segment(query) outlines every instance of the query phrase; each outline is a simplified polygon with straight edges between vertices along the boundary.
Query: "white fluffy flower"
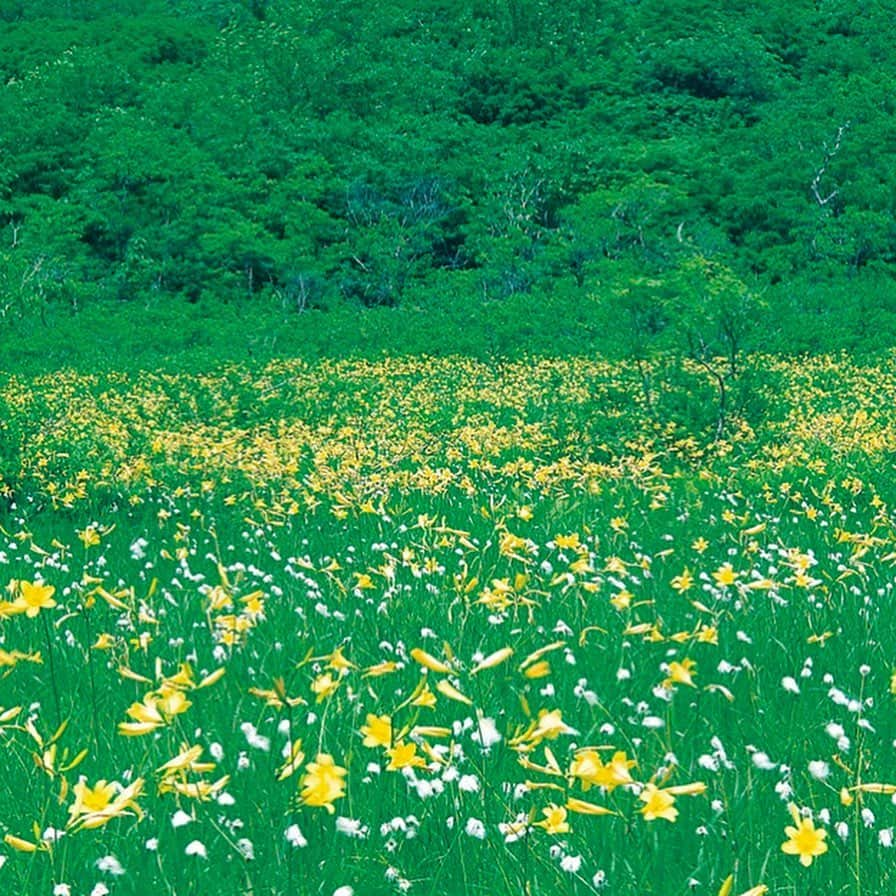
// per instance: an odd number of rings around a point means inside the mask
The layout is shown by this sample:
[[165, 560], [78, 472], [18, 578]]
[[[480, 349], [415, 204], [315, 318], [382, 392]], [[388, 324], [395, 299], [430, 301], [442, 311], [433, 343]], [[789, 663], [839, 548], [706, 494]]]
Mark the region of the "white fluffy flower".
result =
[[487, 751], [502, 740], [502, 736], [496, 726], [494, 719], [487, 717], [482, 717], [477, 720], [476, 728], [470, 735], [472, 740], [480, 745], [483, 751]]
[[200, 840], [192, 840], [186, 847], [184, 851], [187, 856], [196, 856], [202, 858], [207, 858], [207, 851], [205, 846]]
[[829, 722], [826, 727], [825, 730], [828, 735], [834, 739], [839, 739], [845, 736], [845, 730], [839, 723], [833, 722]]
[[190, 824], [193, 820], [192, 816], [179, 808], [172, 816], [170, 820], [172, 827], [179, 828]]
[[294, 847], [299, 847], [299, 848], [307, 846], [307, 841], [297, 824], [293, 824], [288, 827], [284, 833], [285, 839]]
[[102, 872], [110, 874], [114, 876], [120, 876], [124, 874], [125, 870], [115, 856], [108, 855], [99, 859], [96, 864], [98, 869]]
[[336, 818], [335, 825], [336, 831], [347, 836], [354, 838], [363, 839], [367, 837], [369, 832], [368, 828], [361, 824], [361, 820], [340, 816]]
[[247, 742], [251, 747], [266, 752], [270, 751], [270, 738], [259, 734], [253, 724], [249, 722], [245, 722], [240, 725], [240, 728], [246, 738]]
[[470, 774], [466, 774], [461, 776], [458, 782], [458, 789], [464, 792], [471, 793], [478, 792], [480, 788], [479, 779], [474, 775]]

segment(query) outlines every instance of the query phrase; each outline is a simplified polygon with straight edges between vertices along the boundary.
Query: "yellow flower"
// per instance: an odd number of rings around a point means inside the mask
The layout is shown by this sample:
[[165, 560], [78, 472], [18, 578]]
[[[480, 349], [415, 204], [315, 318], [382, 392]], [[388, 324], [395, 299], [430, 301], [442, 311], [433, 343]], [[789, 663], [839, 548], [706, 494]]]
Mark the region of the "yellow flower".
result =
[[612, 810], [596, 804], [575, 798], [569, 797], [566, 803], [566, 807], [568, 810], [582, 814], [598, 816], [601, 815], [612, 815], [617, 814]]
[[202, 801], [209, 801], [217, 796], [226, 786], [230, 779], [230, 775], [225, 775], [213, 782], [202, 780], [194, 782], [189, 782], [171, 777], [165, 778], [159, 783], [159, 793], [174, 792], [186, 798]]
[[136, 800], [143, 792], [144, 779], [138, 778], [126, 788], [117, 782], [98, 781], [94, 787], [89, 787], [83, 777], [74, 786], [75, 803], [69, 808], [68, 828], [91, 829], [105, 825], [111, 818], [134, 814], [141, 818], [143, 814]]
[[415, 698], [411, 701], [411, 705], [423, 708], [431, 708], [435, 707], [437, 700], [436, 696], [425, 683]]
[[335, 812], [333, 804], [336, 800], [345, 796], [345, 784], [344, 780], [348, 770], [335, 764], [334, 758], [330, 754], [319, 753], [315, 762], [309, 763], [300, 783], [301, 788], [300, 795], [301, 802], [308, 806], [323, 807], [331, 814]]
[[367, 714], [366, 724], [360, 728], [361, 733], [364, 737], [363, 744], [367, 747], [382, 747], [387, 748], [391, 746], [392, 738], [392, 731], [391, 718], [387, 715], [377, 716], [373, 714]]
[[450, 666], [445, 663], [426, 651], [420, 648], [415, 648], [410, 651], [411, 658], [424, 667], [432, 671], [444, 674], [448, 674], [452, 671]]
[[717, 570], [712, 574], [717, 584], [723, 587], [727, 587], [733, 585], [738, 577], [738, 573], [734, 571], [730, 563], [726, 562]]
[[319, 703], [335, 692], [341, 683], [339, 678], [334, 679], [330, 673], [325, 673], [315, 678], [311, 685], [311, 691], [317, 695], [316, 702]]
[[388, 660], [367, 668], [364, 672], [362, 677], [377, 677], [385, 675], [395, 671], [398, 667], [398, 662]]
[[31, 853], [35, 852], [39, 849], [48, 849], [47, 843], [43, 841], [36, 843], [28, 841], [7, 832], [2, 841], [12, 848], [20, 852]]
[[55, 592], [55, 587], [36, 582], [32, 583], [21, 580], [18, 584], [19, 597], [14, 601], [13, 607], [20, 613], [24, 613], [29, 618], [35, 618], [42, 609], [50, 609], [56, 606], [56, 602], [52, 599]]
[[486, 657], [471, 669], [471, 675], [474, 675], [481, 671], [492, 668], [506, 661], [509, 657], [513, 655], [513, 649], [509, 647], [505, 647], [498, 650]]
[[596, 750], [585, 750], [578, 753], [570, 765], [570, 775], [577, 778], [581, 781], [585, 791], [589, 790], [591, 786], [601, 786], [600, 775], [606, 769]]
[[606, 780], [600, 784], [610, 790], [617, 786], [622, 786], [634, 783], [629, 770], [637, 765], [636, 760], [629, 760], [625, 751], [616, 751], [606, 766], [608, 780]]
[[531, 667], [540, 663], [545, 655], [565, 646], [566, 641], [555, 641], [538, 649], [526, 657], [517, 668], [529, 677], [542, 677], [537, 675], [529, 675], [527, 670]]
[[689, 570], [686, 567], [680, 575], [674, 577], [671, 581], [672, 588], [681, 593], [686, 591], [693, 587], [694, 581], [693, 577]]
[[628, 589], [623, 589], [610, 598], [610, 602], [613, 607], [620, 612], [628, 608], [631, 604], [634, 595]]
[[657, 788], [654, 784], [648, 783], [640, 793], [639, 799], [646, 804], [640, 809], [646, 821], [650, 821], [661, 818], [674, 823], [679, 811], [674, 807], [675, 797], [666, 790]]
[[184, 712], [192, 705], [191, 701], [187, 699], [183, 692], [175, 687], [165, 684], [155, 692], [156, 704], [160, 712], [169, 720], [173, 717]]
[[290, 756], [278, 771], [277, 780], [282, 781], [294, 773], [305, 759], [305, 754], [301, 751], [302, 743], [301, 739], [297, 739], [292, 744], [290, 750]]
[[91, 812], [102, 811], [111, 803], [117, 793], [117, 789], [114, 783], [110, 783], [104, 780], [98, 780], [92, 788], [88, 786], [83, 778], [74, 785], [75, 802], [69, 809], [69, 814], [72, 819]]
[[408, 767], [424, 767], [426, 763], [422, 756], [416, 755], [416, 744], [412, 743], [404, 744], [400, 743], [385, 751], [390, 758], [390, 762], [386, 767], [388, 771], [396, 771]]
[[351, 669], [356, 668], [354, 664], [345, 657], [341, 647], [337, 647], [328, 658], [328, 667], [342, 674]]
[[583, 750], [577, 754], [570, 767], [570, 774], [580, 780], [585, 791], [592, 786], [604, 787], [608, 793], [616, 787], [634, 783], [629, 770], [636, 765], [635, 760], [629, 760], [625, 751], [616, 751], [610, 761], [605, 765], [595, 750]]
[[696, 632], [696, 640], [701, 643], [718, 644], [718, 630], [713, 626], [709, 626], [702, 623]]
[[563, 721], [560, 709], [558, 709], [551, 711], [541, 711], [532, 737], [538, 742], [543, 739], [554, 740], [561, 734], [574, 735], [579, 733]]
[[525, 669], [523, 674], [524, 674], [526, 678], [533, 679], [543, 678], [549, 675], [551, 671], [550, 665], [547, 660], [541, 660], [532, 664]]
[[191, 747], [185, 744], [181, 748], [181, 752], [158, 768], [157, 772], [167, 776], [179, 773], [194, 772], [205, 772], [214, 770], [215, 764], [211, 762], [199, 762], [203, 750], [201, 746], [197, 745]]
[[790, 804], [789, 808], [796, 826], [785, 826], [785, 833], [788, 838], [781, 846], [782, 851], [789, 855], [798, 855], [802, 865], [808, 867], [816, 857], [826, 853], [829, 847], [825, 841], [828, 831], [815, 827], [811, 819], [807, 818], [801, 818], [798, 810], [794, 804]]
[[77, 535], [86, 548], [98, 545], [101, 543], [100, 535], [94, 527], [89, 526], [83, 530], [78, 530]]
[[559, 834], [569, 832], [570, 827], [567, 821], [567, 811], [565, 807], [551, 803], [541, 811], [546, 818], [539, 822], [534, 823], [535, 826], [543, 827], [546, 832], [550, 834]]
[[27, 653], [17, 650], [7, 651], [4, 649], [0, 648], [0, 668], [16, 666], [18, 662], [25, 661], [40, 664], [43, 662], [40, 652]]
[[695, 687], [693, 676], [696, 666], [696, 662], [691, 659], [685, 659], [681, 662], [675, 661], [670, 662], [668, 666], [669, 675], [663, 682], [663, 687], [668, 688], [673, 687], [677, 684], [683, 684], [688, 686]]
[[472, 701], [455, 687], [446, 679], [441, 679], [436, 686], [436, 690], [449, 699], [468, 705], [472, 705]]
[[152, 694], [147, 694], [142, 701], [133, 703], [125, 713], [135, 721], [119, 723], [118, 729], [120, 734], [127, 736], [140, 736], [151, 732], [165, 724], [165, 720], [162, 715]]

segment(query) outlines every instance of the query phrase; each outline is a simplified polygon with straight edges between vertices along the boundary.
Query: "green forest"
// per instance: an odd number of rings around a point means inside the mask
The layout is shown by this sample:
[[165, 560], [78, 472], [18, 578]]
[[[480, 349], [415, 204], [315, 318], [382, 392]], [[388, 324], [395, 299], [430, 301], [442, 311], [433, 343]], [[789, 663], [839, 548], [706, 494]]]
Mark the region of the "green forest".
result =
[[892, 9], [884, 2], [730, 2], [635, 0], [454, 0], [390, 0], [372, 5], [342, 0], [4, 0], [0, 5], [0, 316], [8, 322], [67, 319], [71, 313], [129, 305], [133, 313], [220, 314], [233, 307], [259, 319], [316, 310], [362, 317], [364, 308], [401, 307], [436, 316], [449, 307], [515, 309], [511, 315], [577, 316], [594, 339], [655, 340], [684, 313], [764, 321], [758, 347], [792, 352], [886, 345], [886, 329], [896, 323], [894, 189], [896, 142]]

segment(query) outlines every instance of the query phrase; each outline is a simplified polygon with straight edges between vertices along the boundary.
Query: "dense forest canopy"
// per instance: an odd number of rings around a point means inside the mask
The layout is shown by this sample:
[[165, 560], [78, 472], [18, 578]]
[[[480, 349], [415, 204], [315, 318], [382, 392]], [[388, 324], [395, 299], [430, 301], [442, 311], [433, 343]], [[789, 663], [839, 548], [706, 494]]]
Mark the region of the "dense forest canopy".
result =
[[[801, 310], [822, 315], [833, 289], [854, 294], [861, 284], [888, 282], [896, 259], [893, 176], [896, 170], [891, 9], [881, 2], [729, 2], [637, 0], [387, 0], [373, 5], [341, 0], [40, 0], [3, 0], [0, 9], [0, 290], [4, 317], [49, 304], [75, 308], [97, 301], [275, 302], [287, 308], [424, 303], [462, 293], [493, 300], [575, 293], [638, 304], [637, 291], [679, 297], [685, 284], [697, 300], [737, 292], [774, 298], [800, 292]], [[663, 312], [647, 309], [645, 327], [662, 327]]]

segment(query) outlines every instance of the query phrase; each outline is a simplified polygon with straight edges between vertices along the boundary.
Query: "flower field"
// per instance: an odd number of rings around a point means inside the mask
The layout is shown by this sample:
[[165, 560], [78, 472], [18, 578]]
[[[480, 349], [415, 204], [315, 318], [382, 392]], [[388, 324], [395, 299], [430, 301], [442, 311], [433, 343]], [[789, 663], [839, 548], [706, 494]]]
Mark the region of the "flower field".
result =
[[[221, 367], [206, 373], [110, 372], [8, 377], [0, 395], [8, 411], [0, 516], [0, 878], [5, 892], [29, 894], [339, 894], [708, 894], [887, 893], [896, 888], [896, 617], [894, 613], [896, 357], [863, 367], [844, 356], [794, 360], [754, 357], [762, 416], [732, 415], [722, 442], [656, 415], [663, 400], [686, 410], [688, 399], [636, 366], [581, 358], [480, 362], [458, 357], [299, 361]], [[694, 368], [691, 401], [703, 401], [701, 372]]]

